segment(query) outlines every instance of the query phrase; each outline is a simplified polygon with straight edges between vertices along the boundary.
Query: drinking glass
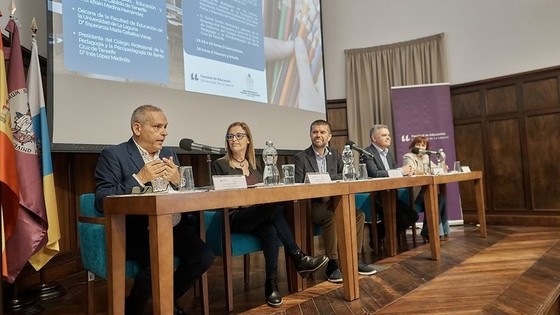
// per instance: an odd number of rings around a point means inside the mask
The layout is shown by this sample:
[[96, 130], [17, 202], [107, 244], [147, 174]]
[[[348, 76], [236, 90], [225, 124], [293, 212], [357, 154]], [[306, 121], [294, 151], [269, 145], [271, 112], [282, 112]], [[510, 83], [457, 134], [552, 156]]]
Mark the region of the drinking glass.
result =
[[283, 183], [286, 185], [290, 185], [295, 183], [295, 164], [284, 164], [286, 165], [282, 165], [282, 173]]
[[181, 181], [179, 189], [179, 191], [193, 191], [195, 188], [193, 174], [192, 166], [180, 166], [179, 169]]
[[368, 179], [368, 175], [367, 168], [366, 164], [362, 163], [360, 163], [358, 167], [359, 173], [359, 178], [357, 179], [363, 180]]
[[460, 161], [455, 161], [454, 164], [454, 166], [453, 170], [456, 172], [462, 172], [461, 164]]

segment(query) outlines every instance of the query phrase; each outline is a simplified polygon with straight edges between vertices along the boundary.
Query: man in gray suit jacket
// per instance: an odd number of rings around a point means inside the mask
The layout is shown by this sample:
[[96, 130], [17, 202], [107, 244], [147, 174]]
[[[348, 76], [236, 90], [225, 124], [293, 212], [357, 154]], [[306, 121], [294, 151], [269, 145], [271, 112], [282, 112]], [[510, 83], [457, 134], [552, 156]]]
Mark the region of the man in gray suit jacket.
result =
[[[295, 168], [295, 181], [300, 183], [304, 182], [305, 175], [310, 172], [328, 173], [332, 179], [340, 179], [343, 167], [342, 159], [338, 152], [334, 149], [327, 147], [328, 143], [332, 137], [330, 124], [324, 120], [315, 120], [310, 127], [310, 134], [312, 145], [308, 148], [298, 153], [294, 156]], [[342, 281], [342, 274], [337, 264], [338, 254], [336, 228], [333, 207], [329, 198], [320, 198], [312, 200], [312, 222], [323, 227], [323, 239], [326, 255], [329, 259], [325, 273], [328, 281], [337, 283]], [[361, 256], [365, 216], [364, 212], [358, 209], [356, 214], [357, 246], [358, 255]], [[358, 271], [360, 275], [371, 275], [377, 272], [372, 266], [364, 263], [359, 259]]]
[[[167, 134], [167, 119], [160, 108], [150, 105], [142, 105], [133, 112], [131, 120], [132, 137], [126, 142], [105, 149], [101, 152], [95, 172], [96, 186], [96, 209], [103, 213], [103, 199], [110, 195], [130, 194], [134, 187], [151, 187], [154, 192], [168, 190], [178, 186], [180, 179], [175, 151], [162, 146]], [[177, 301], [212, 264], [214, 260], [214, 256], [209, 246], [199, 238], [197, 217], [189, 214], [174, 216], [173, 241], [174, 256], [178, 258], [179, 264], [174, 274], [174, 301]], [[126, 257], [136, 261], [140, 266], [140, 271], [126, 300], [125, 314], [142, 314], [151, 294], [151, 274], [150, 269], [148, 216], [130, 215], [126, 217]], [[173, 315], [185, 314], [176, 303]]]
[[[395, 169], [399, 169], [404, 176], [413, 175], [414, 171], [413, 167], [409, 165], [399, 168], [392, 153], [388, 149], [391, 144], [391, 137], [387, 126], [379, 124], [373, 126], [370, 131], [371, 145], [364, 149], [373, 155], [373, 159], [362, 154], [360, 162], [366, 164], [369, 177], [388, 177], [388, 170]], [[397, 230], [400, 234], [404, 231], [418, 220], [418, 213], [411, 207], [397, 198]], [[382, 203], [376, 198], [377, 205], [382, 209]], [[385, 236], [381, 225], [380, 234], [380, 236]], [[379, 213], [382, 215], [382, 211]]]

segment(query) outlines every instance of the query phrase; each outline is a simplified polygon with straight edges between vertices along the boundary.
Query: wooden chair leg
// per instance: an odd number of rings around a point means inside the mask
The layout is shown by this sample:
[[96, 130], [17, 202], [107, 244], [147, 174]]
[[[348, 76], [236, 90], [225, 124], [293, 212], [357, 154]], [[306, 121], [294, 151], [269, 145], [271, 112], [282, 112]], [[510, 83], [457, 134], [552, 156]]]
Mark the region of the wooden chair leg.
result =
[[416, 228], [416, 224], [415, 222], [412, 226], [412, 237], [413, 245], [415, 248], [417, 244], [416, 241], [416, 237], [417, 233]]
[[95, 314], [95, 310], [94, 306], [95, 304], [94, 300], [95, 296], [94, 288], [95, 276], [96, 275], [89, 271], [87, 271], [87, 314], [89, 315], [93, 315]]
[[378, 233], [377, 226], [377, 212], [375, 198], [375, 193], [371, 191], [370, 196], [370, 200], [371, 218], [370, 239], [370, 245], [375, 255], [378, 255], [379, 251]]
[[223, 238], [222, 242], [223, 250], [223, 259], [224, 277], [224, 281], [226, 289], [226, 307], [229, 313], [233, 313], [233, 276], [232, 259], [231, 238], [231, 234], [229, 220], [229, 211], [225, 208], [223, 215], [224, 215], [223, 228]]
[[249, 285], [250, 277], [250, 254], [245, 254], [244, 257], [244, 281], [245, 285]]
[[[206, 272], [200, 277], [199, 281], [199, 286], [201, 298], [200, 299], [202, 314], [207, 315], [209, 314], [209, 306], [208, 283], [208, 272]], [[200, 236], [203, 241], [207, 240], [206, 239], [205, 219], [204, 212], [199, 212], [199, 226]], [[196, 290], [195, 291], [195, 298], [197, 298], [197, 294]], [[195, 288], [196, 289], [196, 285]]]

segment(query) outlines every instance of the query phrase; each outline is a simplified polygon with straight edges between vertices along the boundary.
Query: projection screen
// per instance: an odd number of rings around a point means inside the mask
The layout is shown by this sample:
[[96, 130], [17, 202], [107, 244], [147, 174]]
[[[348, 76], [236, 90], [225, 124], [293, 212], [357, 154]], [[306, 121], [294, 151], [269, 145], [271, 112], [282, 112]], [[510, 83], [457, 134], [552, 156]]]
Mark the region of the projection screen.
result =
[[263, 148], [266, 140], [272, 140], [278, 149], [300, 150], [309, 146], [309, 125], [313, 120], [326, 118], [320, 0], [201, 0], [195, 1], [161, 0], [58, 0], [49, 2], [49, 102], [52, 117], [53, 151], [85, 151], [125, 141], [131, 136], [129, 120], [132, 110], [141, 104], [152, 104], [163, 108], [169, 122], [166, 145], [177, 147], [181, 138], [190, 138], [201, 144], [223, 147], [227, 125], [235, 121], [244, 121], [252, 128], [256, 148]]

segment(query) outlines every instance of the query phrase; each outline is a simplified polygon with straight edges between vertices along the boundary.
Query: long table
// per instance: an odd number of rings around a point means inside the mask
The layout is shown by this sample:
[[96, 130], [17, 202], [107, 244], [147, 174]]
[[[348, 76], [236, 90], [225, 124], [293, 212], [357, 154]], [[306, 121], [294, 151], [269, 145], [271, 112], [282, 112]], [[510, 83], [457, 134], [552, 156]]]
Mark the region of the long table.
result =
[[172, 226], [172, 213], [190, 212], [213, 209], [230, 208], [255, 204], [280, 202], [322, 197], [332, 197], [335, 205], [335, 216], [337, 224], [341, 271], [345, 280], [344, 284], [343, 295], [346, 300], [350, 301], [359, 297], [357, 262], [355, 215], [354, 195], [348, 194], [348, 184], [341, 182], [307, 185], [303, 184], [286, 186], [262, 187], [247, 189], [198, 192], [110, 196], [104, 199], [104, 207], [108, 222], [107, 236], [108, 260], [109, 314], [124, 314], [125, 286], [125, 275], [124, 268], [126, 244], [125, 215], [147, 215], [149, 219], [149, 228], [153, 302], [154, 314], [173, 314], [173, 258]]
[[104, 207], [108, 222], [107, 236], [108, 260], [109, 314], [124, 314], [125, 286], [125, 215], [149, 215], [150, 252], [152, 275], [152, 286], [154, 314], [171, 314], [173, 310], [173, 261], [172, 222], [172, 213], [193, 212], [213, 209], [230, 208], [255, 204], [281, 202], [323, 197], [332, 197], [334, 201], [341, 271], [345, 280], [343, 284], [343, 298], [348, 301], [359, 298], [354, 193], [381, 191], [383, 195], [385, 227], [387, 238], [387, 244], [391, 255], [396, 255], [396, 188], [415, 186], [427, 186], [425, 196], [426, 214], [430, 232], [432, 259], [440, 260], [438, 229], [437, 185], [450, 182], [474, 180], [482, 236], [486, 237], [486, 226], [484, 216], [484, 202], [481, 171], [437, 176], [419, 176], [396, 178], [381, 178], [351, 182], [336, 182], [321, 184], [305, 184], [216, 191], [111, 196], [104, 199]]
[[438, 233], [439, 228], [438, 201], [438, 189], [443, 196], [445, 196], [445, 184], [456, 182], [471, 181], [474, 187], [476, 205], [481, 235], [483, 238], [487, 238], [487, 231], [485, 213], [485, 203], [483, 181], [483, 176], [481, 171], [473, 171], [464, 173], [452, 172], [440, 175], [431, 176], [432, 182], [429, 188], [430, 192], [425, 195], [425, 201], [426, 209], [431, 209], [434, 211], [426, 211], [431, 253], [434, 260], [440, 260], [441, 256], [440, 245], [440, 241]]

